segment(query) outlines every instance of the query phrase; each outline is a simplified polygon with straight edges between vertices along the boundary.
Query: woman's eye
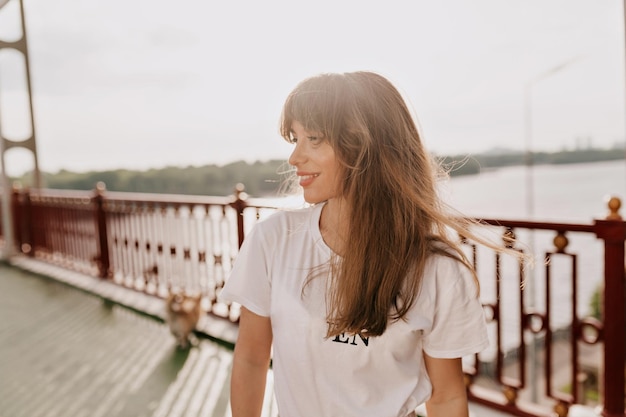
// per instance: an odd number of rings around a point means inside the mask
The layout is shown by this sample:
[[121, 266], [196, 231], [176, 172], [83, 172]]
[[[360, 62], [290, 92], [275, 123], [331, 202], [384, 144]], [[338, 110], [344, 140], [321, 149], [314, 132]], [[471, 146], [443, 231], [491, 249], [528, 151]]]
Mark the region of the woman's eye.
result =
[[[321, 135], [312, 135], [310, 136], [306, 136], [306, 139], [310, 142], [314, 144], [318, 144], [322, 142], [323, 136]], [[289, 139], [289, 143], [293, 144], [297, 144], [298, 142], [298, 138], [292, 135]]]

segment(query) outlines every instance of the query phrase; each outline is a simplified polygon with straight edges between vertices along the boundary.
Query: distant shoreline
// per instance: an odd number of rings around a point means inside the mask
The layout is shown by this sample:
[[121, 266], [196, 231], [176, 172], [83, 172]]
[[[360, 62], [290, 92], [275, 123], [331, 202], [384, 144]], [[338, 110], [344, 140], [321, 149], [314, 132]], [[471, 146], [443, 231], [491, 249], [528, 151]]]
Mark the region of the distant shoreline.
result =
[[[98, 182], [104, 182], [108, 191], [147, 193], [223, 196], [232, 195], [236, 184], [241, 183], [245, 185], [246, 194], [257, 197], [276, 194], [290, 176], [291, 171], [285, 169], [286, 163], [283, 159], [251, 162], [239, 161], [220, 166], [216, 165], [178, 167], [171, 166], [159, 169], [139, 170], [123, 169], [85, 172], [81, 173], [62, 170], [56, 173], [42, 172], [43, 188], [79, 190], [93, 190]], [[523, 165], [554, 165], [622, 160], [626, 158], [625, 149], [585, 149], [581, 150], [553, 152], [536, 152], [529, 156], [518, 151], [442, 156], [434, 155], [451, 177], [477, 174], [499, 168]], [[33, 172], [10, 180], [26, 187], [33, 185]]]
[[591, 148], [581, 150], [550, 152], [535, 152], [529, 155], [519, 151], [515, 152], [482, 153], [473, 155], [456, 155], [439, 157], [443, 165], [449, 172], [451, 176], [479, 174], [482, 171], [491, 170], [503, 167], [525, 165], [558, 165], [567, 164], [600, 162], [626, 159], [626, 150], [617, 148], [611, 149], [597, 149]]

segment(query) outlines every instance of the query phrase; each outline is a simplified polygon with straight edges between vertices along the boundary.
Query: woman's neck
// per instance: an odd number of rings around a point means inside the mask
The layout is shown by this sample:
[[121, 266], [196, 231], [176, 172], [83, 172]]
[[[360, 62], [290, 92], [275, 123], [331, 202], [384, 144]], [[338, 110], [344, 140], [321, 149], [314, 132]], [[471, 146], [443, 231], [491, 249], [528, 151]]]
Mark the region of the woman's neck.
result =
[[322, 237], [325, 243], [338, 255], [342, 255], [349, 236], [349, 210], [347, 202], [342, 199], [334, 198], [327, 201], [322, 210], [319, 222], [319, 226]]

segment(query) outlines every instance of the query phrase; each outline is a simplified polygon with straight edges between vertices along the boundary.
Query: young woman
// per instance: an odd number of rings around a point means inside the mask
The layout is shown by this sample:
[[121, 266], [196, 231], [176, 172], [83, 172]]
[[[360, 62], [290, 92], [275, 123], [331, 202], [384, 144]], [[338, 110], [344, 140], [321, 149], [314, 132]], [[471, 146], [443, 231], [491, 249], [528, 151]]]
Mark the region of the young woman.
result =
[[232, 372], [231, 397], [233, 417], [260, 416], [267, 371], [272, 357], [277, 407], [282, 417], [405, 417], [413, 414], [416, 407], [425, 402], [429, 417], [457, 417], [469, 415], [461, 359], [488, 346], [485, 318], [478, 296], [476, 275], [450, 229], [470, 237], [469, 225], [447, 212], [436, 191], [438, 168], [424, 148], [415, 123], [401, 95], [387, 79], [370, 71], [340, 74], [325, 74], [303, 80], [287, 98], [282, 114], [281, 135], [295, 146], [288, 162], [294, 167], [308, 207], [300, 210], [280, 211], [256, 225], [246, 238], [220, 298], [241, 304], [241, 316]]

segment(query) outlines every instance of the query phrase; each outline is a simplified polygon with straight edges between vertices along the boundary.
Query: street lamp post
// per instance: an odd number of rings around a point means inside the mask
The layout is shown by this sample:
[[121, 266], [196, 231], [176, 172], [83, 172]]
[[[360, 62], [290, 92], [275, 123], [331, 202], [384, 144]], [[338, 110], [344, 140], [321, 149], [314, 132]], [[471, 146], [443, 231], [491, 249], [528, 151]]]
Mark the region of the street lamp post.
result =
[[[526, 215], [531, 221], [534, 216], [535, 203], [534, 194], [534, 174], [533, 170], [534, 162], [532, 148], [532, 89], [536, 83], [549, 77], [561, 71], [575, 62], [578, 58], [574, 58], [539, 74], [527, 82], [524, 86], [524, 136], [525, 144], [524, 161], [526, 169]], [[527, 269], [526, 284], [526, 289], [529, 299], [528, 305], [531, 310], [535, 309], [536, 294], [534, 268]], [[530, 369], [530, 381], [538, 381], [536, 336], [533, 336], [531, 345], [528, 350], [531, 364]], [[535, 254], [534, 231], [529, 231], [528, 246], [530, 252], [534, 256]], [[531, 400], [536, 403], [538, 402], [538, 389], [537, 384], [531, 384]]]
[[534, 163], [532, 151], [532, 90], [535, 84], [563, 70], [575, 62], [579, 58], [573, 58], [542, 73], [529, 80], [524, 86], [524, 127], [525, 149], [525, 155], [524, 160], [526, 168], [526, 215], [531, 219], [534, 215], [534, 188], [533, 167]]

